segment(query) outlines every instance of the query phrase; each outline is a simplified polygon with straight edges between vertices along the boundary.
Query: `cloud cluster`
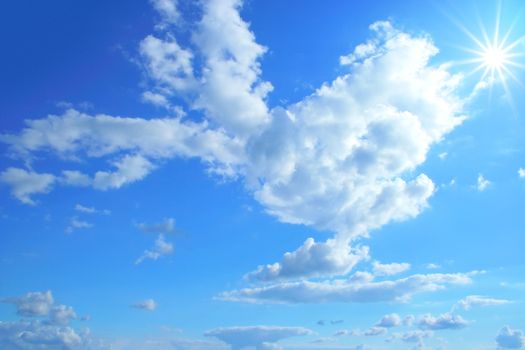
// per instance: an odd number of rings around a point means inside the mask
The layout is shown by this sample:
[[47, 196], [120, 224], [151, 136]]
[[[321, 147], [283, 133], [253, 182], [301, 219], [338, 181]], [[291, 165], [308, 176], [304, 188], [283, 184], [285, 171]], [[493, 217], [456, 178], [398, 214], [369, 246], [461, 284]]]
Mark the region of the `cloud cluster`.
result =
[[72, 307], [55, 303], [53, 296], [49, 290], [45, 292], [31, 292], [19, 297], [7, 298], [3, 302], [15, 304], [18, 315], [24, 318], [20, 320], [10, 321], [0, 321], [0, 348], [12, 350], [28, 350], [32, 349], [51, 350], [103, 350], [107, 349], [102, 343], [91, 337], [89, 330], [85, 329], [80, 331], [76, 330], [70, 326], [71, 321], [77, 319], [76, 312]]
[[[280, 261], [260, 266], [247, 275], [248, 280], [279, 283], [227, 295], [230, 300], [257, 299], [271, 294], [274, 301], [309, 300], [318, 295], [323, 300], [399, 300], [421, 291], [439, 289], [443, 284], [430, 282], [436, 275], [414, 275], [405, 279], [361, 284], [333, 281], [316, 283], [283, 281], [315, 277], [330, 278], [347, 275], [360, 262], [369, 259], [367, 247], [356, 245], [355, 240], [386, 224], [415, 217], [424, 209], [435, 190], [434, 182], [417, 168], [425, 162], [429, 149], [463, 121], [463, 101], [456, 91], [462, 77], [448, 72], [446, 67], [429, 64], [438, 51], [429, 36], [412, 34], [399, 30], [386, 20], [370, 26], [371, 38], [340, 59], [347, 71], [297, 102], [286, 106], [270, 107], [265, 100], [273, 85], [263, 79], [261, 61], [267, 48], [257, 42], [249, 24], [240, 17], [241, 0], [212, 0], [198, 3], [203, 16], [189, 27], [189, 42], [180, 40], [177, 26], [185, 20], [174, 0], [154, 0], [153, 4], [162, 18], [159, 32], [143, 39], [138, 49], [149, 80], [143, 98], [180, 114], [164, 118], [134, 118], [87, 114], [71, 109], [62, 114], [26, 121], [26, 127], [18, 133], [0, 135], [0, 141], [7, 144], [11, 154], [30, 163], [38, 156], [55, 155], [66, 161], [76, 159], [103, 159], [110, 167], [89, 173], [79, 169], [64, 168], [60, 174], [43, 174], [12, 167], [0, 174], [0, 181], [10, 185], [13, 196], [28, 204], [34, 203], [30, 195], [49, 192], [54, 185], [91, 187], [98, 190], [116, 189], [143, 179], [165, 160], [180, 157], [194, 157], [201, 160], [210, 172], [227, 177], [243, 177], [246, 188], [267, 211], [281, 221], [335, 232], [335, 237], [324, 242], [308, 239], [297, 250], [286, 253]], [[174, 247], [160, 235], [152, 248], [136, 260], [156, 259], [171, 253]], [[376, 275], [390, 275], [407, 270], [409, 265], [376, 263]], [[194, 112], [203, 118], [185, 118], [186, 111]]]

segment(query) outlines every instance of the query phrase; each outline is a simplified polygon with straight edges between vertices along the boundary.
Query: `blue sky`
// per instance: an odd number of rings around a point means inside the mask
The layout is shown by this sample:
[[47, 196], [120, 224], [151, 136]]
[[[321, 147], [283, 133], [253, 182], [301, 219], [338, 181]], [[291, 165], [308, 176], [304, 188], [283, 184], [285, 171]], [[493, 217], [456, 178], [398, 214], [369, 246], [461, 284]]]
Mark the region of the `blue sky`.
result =
[[0, 157], [0, 348], [5, 349], [129, 350], [396, 349], [525, 349], [524, 262], [525, 124], [525, 50], [523, 4], [517, 0], [474, 2], [391, 1], [345, 2], [230, 0], [148, 0], [126, 3], [58, 0], [51, 2], [9, 3], [0, 14], [5, 52], [1, 57]]

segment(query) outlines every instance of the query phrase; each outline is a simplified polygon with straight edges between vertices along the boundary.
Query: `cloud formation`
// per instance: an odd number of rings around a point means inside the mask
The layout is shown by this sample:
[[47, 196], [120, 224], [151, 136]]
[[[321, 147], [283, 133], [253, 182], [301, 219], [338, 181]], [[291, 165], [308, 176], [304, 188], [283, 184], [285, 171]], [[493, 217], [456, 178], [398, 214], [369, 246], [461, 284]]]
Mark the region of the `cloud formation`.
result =
[[462, 299], [456, 303], [455, 307], [461, 308], [465, 310], [469, 310], [473, 307], [479, 306], [483, 307], [488, 306], [492, 306], [503, 305], [511, 303], [511, 300], [491, 298], [486, 296], [474, 295], [470, 295]]
[[167, 242], [163, 234], [159, 234], [156, 240], [152, 249], [148, 249], [144, 251], [144, 252], [135, 262], [136, 265], [141, 264], [145, 260], [149, 259], [153, 260], [157, 260], [162, 257], [169, 255], [173, 252], [174, 248], [172, 243]]
[[224, 292], [217, 297], [222, 300], [255, 303], [325, 303], [329, 302], [362, 303], [392, 301], [408, 301], [413, 294], [436, 291], [443, 289], [448, 285], [463, 285], [471, 283], [471, 277], [474, 273], [465, 274], [457, 273], [455, 274], [422, 274], [412, 275], [405, 278], [389, 281], [376, 281], [365, 279], [334, 280], [317, 282], [307, 281], [285, 282]]

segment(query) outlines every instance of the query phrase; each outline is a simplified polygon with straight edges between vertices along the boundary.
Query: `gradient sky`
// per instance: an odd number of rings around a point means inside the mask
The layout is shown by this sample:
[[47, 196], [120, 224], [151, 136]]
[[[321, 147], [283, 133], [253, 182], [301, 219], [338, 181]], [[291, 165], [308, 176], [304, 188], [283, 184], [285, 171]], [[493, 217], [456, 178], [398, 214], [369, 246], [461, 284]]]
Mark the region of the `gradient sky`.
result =
[[405, 349], [525, 349], [525, 257], [525, 141], [525, 9], [522, 1], [343, 1], [181, 0], [97, 1], [31, 1], [3, 3], [0, 20], [2, 34], [0, 128], [0, 349], [132, 350]]

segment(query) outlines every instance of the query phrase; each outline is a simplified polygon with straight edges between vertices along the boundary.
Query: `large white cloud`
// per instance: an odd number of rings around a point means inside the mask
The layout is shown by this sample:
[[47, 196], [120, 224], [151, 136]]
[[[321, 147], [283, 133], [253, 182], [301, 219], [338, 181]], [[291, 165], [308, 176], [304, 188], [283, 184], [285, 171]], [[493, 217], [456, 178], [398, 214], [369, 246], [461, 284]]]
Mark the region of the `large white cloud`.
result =
[[[455, 91], [462, 77], [449, 73], [445, 67], [432, 65], [428, 61], [439, 52], [428, 36], [410, 34], [394, 28], [390, 22], [377, 22], [371, 26], [372, 38], [341, 59], [348, 71], [296, 103], [271, 109], [264, 100], [273, 87], [262, 78], [261, 58], [268, 49], [256, 42], [254, 34], [240, 15], [242, 0], [211, 0], [201, 3], [202, 17], [188, 29], [192, 30], [187, 47], [182, 46], [171, 26], [181, 18], [176, 1], [153, 1], [164, 20], [163, 31], [157, 36], [148, 36], [140, 43], [140, 51], [151, 85], [144, 93], [159, 104], [175, 108], [175, 101], [185, 101], [186, 107], [203, 115], [199, 123], [183, 117], [152, 119], [89, 115], [71, 109], [62, 115], [26, 121], [26, 127], [20, 133], [0, 135], [0, 140], [8, 144], [12, 154], [31, 159], [37, 154], [54, 154], [66, 160], [73, 158], [102, 158], [114, 166], [113, 170], [102, 169], [90, 175], [78, 170], [65, 169], [59, 183], [80, 186], [90, 186], [102, 190], [119, 187], [142, 179], [165, 159], [177, 157], [198, 157], [205, 163], [210, 171], [226, 176], [243, 177], [247, 188], [269, 213], [284, 222], [309, 225], [314, 228], [336, 232], [336, 238], [324, 242], [307, 241], [297, 250], [286, 254], [281, 261], [263, 266], [249, 275], [252, 279], [268, 281], [286, 278], [344, 275], [367, 256], [351, 242], [388, 223], [415, 217], [424, 209], [435, 190], [433, 180], [416, 169], [425, 161], [429, 148], [463, 121], [462, 110], [463, 101]], [[30, 193], [49, 191], [54, 177], [37, 188], [19, 192], [18, 198], [30, 203]], [[15, 193], [20, 175], [10, 182]]]

